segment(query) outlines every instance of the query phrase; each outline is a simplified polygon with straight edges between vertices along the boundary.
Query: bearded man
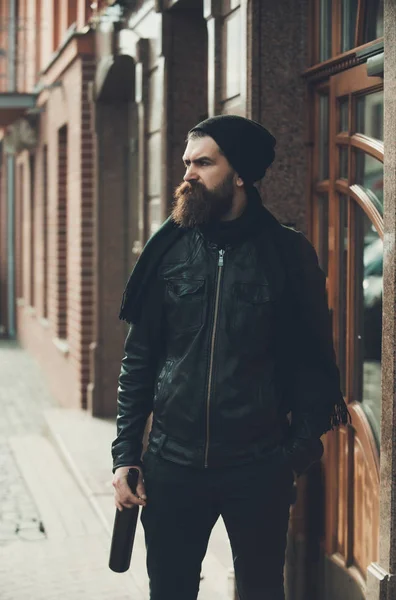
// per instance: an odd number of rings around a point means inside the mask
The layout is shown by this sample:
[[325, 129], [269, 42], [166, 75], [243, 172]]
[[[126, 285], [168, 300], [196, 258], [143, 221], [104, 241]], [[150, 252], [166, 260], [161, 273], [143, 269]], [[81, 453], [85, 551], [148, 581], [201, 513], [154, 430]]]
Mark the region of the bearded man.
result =
[[[125, 288], [120, 317], [131, 324], [125, 344], [118, 389], [117, 437], [113, 443], [115, 503], [118, 508], [142, 505], [142, 521], [145, 532], [151, 600], [197, 600], [201, 566], [213, 525], [221, 514], [230, 539], [240, 600], [284, 600], [283, 574], [287, 531], [295, 479], [323, 455], [322, 434], [348, 420], [335, 360], [324, 278], [314, 249], [302, 234], [282, 225], [264, 208], [254, 183], [262, 178], [274, 159], [275, 138], [260, 124], [238, 116], [228, 115], [209, 118], [190, 130], [183, 158], [185, 169], [184, 181], [176, 190], [172, 214], [147, 244]], [[141, 475], [135, 496], [127, 486], [126, 477], [129, 467], [138, 467]], [[146, 420], [152, 411], [153, 419], [147, 450], [142, 460], [142, 438]]]

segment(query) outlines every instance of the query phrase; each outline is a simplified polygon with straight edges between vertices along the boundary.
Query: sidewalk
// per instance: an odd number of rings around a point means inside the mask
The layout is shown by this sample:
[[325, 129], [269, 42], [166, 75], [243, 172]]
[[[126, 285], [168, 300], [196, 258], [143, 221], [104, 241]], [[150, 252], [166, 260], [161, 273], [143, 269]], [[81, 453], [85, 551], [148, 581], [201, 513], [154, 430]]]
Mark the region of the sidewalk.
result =
[[[56, 406], [47, 389], [35, 361], [14, 342], [0, 341], [0, 409], [5, 418], [1, 421], [0, 436], [0, 587], [2, 600], [21, 600], [27, 597], [37, 600], [76, 600], [84, 596], [88, 600], [125, 600], [148, 600], [148, 583], [146, 574], [144, 539], [140, 521], [137, 531], [130, 570], [123, 575], [111, 573], [107, 565], [110, 540], [114, 515], [110, 446], [115, 434], [115, 421], [97, 419], [82, 411], [63, 409]], [[223, 522], [219, 520], [213, 531], [204, 563], [199, 600], [227, 600], [232, 597], [230, 591], [229, 570], [232, 566], [231, 554]]]

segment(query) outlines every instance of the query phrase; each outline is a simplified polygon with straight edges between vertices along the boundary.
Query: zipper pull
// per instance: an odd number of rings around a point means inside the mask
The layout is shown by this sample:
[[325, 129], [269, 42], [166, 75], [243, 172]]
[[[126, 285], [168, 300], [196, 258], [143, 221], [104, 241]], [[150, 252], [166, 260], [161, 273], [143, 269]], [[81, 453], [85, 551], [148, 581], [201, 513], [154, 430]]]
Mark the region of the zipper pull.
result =
[[221, 267], [224, 265], [224, 258], [225, 250], [219, 250], [219, 257], [218, 266]]

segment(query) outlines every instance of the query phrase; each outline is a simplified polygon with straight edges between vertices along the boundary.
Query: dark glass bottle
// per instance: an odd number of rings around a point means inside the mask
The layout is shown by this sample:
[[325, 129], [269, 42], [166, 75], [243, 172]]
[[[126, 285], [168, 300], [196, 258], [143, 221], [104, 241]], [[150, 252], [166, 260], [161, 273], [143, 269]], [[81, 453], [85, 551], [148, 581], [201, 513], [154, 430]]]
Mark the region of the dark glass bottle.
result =
[[[139, 511], [139, 505], [136, 505], [131, 508], [124, 507], [122, 511], [116, 510], [110, 552], [109, 566], [112, 571], [119, 573], [123, 573], [129, 569], [136, 528]], [[127, 482], [133, 493], [136, 494], [136, 490], [139, 474], [139, 470], [134, 468], [130, 468], [127, 477]]]

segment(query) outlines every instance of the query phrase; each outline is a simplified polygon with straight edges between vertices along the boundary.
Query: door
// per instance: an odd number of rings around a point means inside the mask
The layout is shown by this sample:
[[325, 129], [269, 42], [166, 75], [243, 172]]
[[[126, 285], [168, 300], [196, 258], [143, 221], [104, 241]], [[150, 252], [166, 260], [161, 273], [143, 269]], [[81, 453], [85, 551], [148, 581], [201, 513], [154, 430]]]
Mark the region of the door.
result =
[[368, 76], [365, 64], [332, 76], [324, 86], [317, 88], [315, 101], [317, 129], [321, 133], [315, 168], [319, 175], [314, 191], [314, 238], [322, 267], [327, 272], [329, 302], [333, 315], [334, 337], [343, 390], [352, 418], [352, 424], [325, 435], [325, 555], [346, 574], [351, 575], [359, 586], [364, 589], [367, 566], [378, 558], [379, 532], [379, 462], [381, 395], [382, 276], [383, 233], [383, 79]]

